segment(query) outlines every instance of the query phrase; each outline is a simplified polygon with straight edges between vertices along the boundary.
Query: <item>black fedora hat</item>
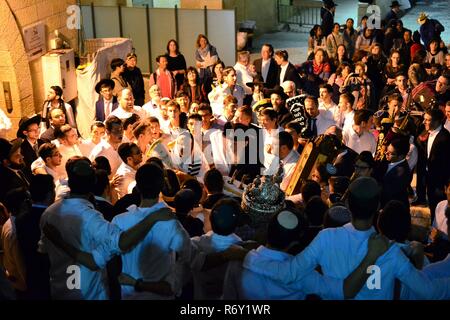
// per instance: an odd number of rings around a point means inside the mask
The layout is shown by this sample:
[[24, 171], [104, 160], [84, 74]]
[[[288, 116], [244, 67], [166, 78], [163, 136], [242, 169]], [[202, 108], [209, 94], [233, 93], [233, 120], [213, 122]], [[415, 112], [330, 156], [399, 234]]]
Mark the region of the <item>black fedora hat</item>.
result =
[[115, 85], [114, 81], [110, 79], [101, 79], [95, 86], [95, 90], [99, 95], [100, 93], [101, 87], [102, 85], [106, 85], [110, 87], [112, 88], [110, 89], [114, 89]]
[[274, 88], [270, 89], [265, 89], [264, 92], [264, 96], [270, 98], [271, 94], [275, 93], [279, 95], [283, 100], [287, 100], [289, 97], [284, 91], [284, 90], [280, 85], [276, 85]]
[[324, 5], [329, 8], [332, 8], [337, 6], [337, 4], [332, 0], [323, 0]]
[[390, 6], [391, 8], [396, 7], [400, 7], [401, 6], [399, 2], [397, 1], [392, 1]]
[[16, 136], [18, 137], [16, 138], [21, 138], [25, 139], [25, 134], [24, 136], [23, 131], [27, 130], [27, 127], [32, 124], [35, 123], [39, 125], [41, 121], [41, 116], [37, 114], [36, 114], [29, 117], [26, 116], [21, 118], [21, 119], [19, 122], [19, 127]]
[[251, 82], [247, 82], [246, 85], [251, 88], [252, 88], [256, 85], [263, 85], [261, 86], [265, 87], [265, 83], [262, 77], [263, 76], [257, 75], [253, 78], [253, 81]]

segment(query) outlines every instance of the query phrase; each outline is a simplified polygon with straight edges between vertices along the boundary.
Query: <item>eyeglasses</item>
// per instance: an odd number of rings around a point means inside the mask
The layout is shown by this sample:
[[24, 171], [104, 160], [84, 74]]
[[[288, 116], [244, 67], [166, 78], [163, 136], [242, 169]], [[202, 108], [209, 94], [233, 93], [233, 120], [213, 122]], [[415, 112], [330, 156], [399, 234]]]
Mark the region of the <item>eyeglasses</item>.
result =
[[395, 152], [387, 151], [384, 153], [387, 155], [394, 155], [395, 157], [396, 153]]

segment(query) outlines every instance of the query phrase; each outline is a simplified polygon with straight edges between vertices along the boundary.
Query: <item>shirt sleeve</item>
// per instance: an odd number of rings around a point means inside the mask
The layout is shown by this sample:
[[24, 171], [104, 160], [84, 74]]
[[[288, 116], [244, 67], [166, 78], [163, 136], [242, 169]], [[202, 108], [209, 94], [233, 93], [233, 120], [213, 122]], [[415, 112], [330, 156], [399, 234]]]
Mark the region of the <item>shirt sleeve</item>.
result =
[[394, 270], [397, 272], [396, 277], [406, 286], [417, 295], [418, 299], [426, 299], [439, 300], [450, 299], [450, 278], [432, 280], [423, 272], [416, 269], [399, 249], [395, 258], [397, 265]]
[[303, 278], [300, 282], [302, 290], [307, 294], [315, 294], [319, 295], [322, 299], [340, 300], [344, 300], [344, 280], [340, 279], [331, 278], [327, 276], [319, 274], [317, 271], [313, 271], [308, 275]]
[[97, 245], [92, 252], [93, 257], [98, 267], [102, 268], [106, 266], [106, 264], [113, 256], [121, 253], [119, 246], [119, 242], [122, 231], [117, 225], [110, 223], [104, 219], [102, 215], [99, 212], [95, 211], [92, 213], [92, 217], [86, 225], [88, 230], [86, 230], [86, 234], [91, 234], [95, 237], [92, 239]]

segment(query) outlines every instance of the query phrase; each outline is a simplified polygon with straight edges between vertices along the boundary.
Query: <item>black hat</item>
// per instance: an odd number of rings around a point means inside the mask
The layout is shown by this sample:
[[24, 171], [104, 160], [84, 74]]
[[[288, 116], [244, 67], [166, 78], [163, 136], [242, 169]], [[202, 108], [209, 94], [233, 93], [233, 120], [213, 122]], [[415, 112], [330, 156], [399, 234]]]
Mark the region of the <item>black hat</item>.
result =
[[41, 116], [37, 114], [36, 114], [29, 117], [25, 116], [24, 118], [23, 116], [19, 122], [19, 127], [16, 136], [18, 137], [16, 138], [21, 138], [25, 139], [25, 134], [24, 136], [23, 131], [27, 130], [27, 127], [32, 124], [35, 123], [39, 125], [41, 121]]
[[282, 87], [280, 85], [276, 85], [273, 89], [264, 89], [264, 96], [270, 98], [271, 94], [275, 93], [279, 95], [283, 100], [287, 100], [289, 97], [284, 91]]
[[396, 7], [400, 7], [401, 6], [399, 2], [397, 1], [392, 1], [391, 5], [390, 6], [391, 8]]
[[265, 83], [262, 77], [263, 76], [257, 75], [253, 78], [253, 81], [251, 82], [247, 82], [246, 85], [251, 88], [252, 88], [256, 85], [262, 85], [264, 88], [265, 84]]
[[112, 88], [110, 89], [114, 89], [115, 85], [114, 81], [110, 79], [101, 79], [95, 86], [95, 91], [99, 94], [100, 94], [101, 86], [106, 84], [108, 86]]
[[3, 138], [0, 138], [0, 161], [2, 161], [9, 158], [10, 153], [12, 148], [12, 144], [7, 140]]
[[326, 7], [331, 9], [332, 8], [337, 6], [337, 4], [332, 0], [323, 0], [323, 2]]
[[173, 170], [169, 169], [164, 169], [164, 183], [161, 194], [162, 192], [163, 199], [165, 202], [171, 206], [174, 206], [174, 201], [176, 193], [180, 190], [180, 183], [176, 174]]

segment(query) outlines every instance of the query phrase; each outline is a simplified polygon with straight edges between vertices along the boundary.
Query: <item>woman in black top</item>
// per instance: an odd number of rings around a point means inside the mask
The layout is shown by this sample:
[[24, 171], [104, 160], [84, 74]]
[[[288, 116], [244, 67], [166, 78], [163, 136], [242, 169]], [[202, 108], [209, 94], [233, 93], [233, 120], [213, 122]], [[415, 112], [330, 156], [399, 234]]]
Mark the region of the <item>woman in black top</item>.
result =
[[135, 101], [135, 105], [139, 106], [143, 106], [145, 102], [145, 93], [144, 82], [143, 77], [141, 71], [137, 66], [137, 57], [135, 53], [132, 52], [128, 54], [125, 63], [126, 63], [126, 67], [124, 72], [122, 76], [131, 87]]
[[185, 59], [183, 55], [179, 51], [178, 43], [174, 39], [170, 39], [167, 45], [167, 51], [166, 55], [168, 62], [167, 70], [171, 71], [176, 80], [177, 84], [177, 88], [181, 87], [184, 81], [184, 77], [186, 68], [187, 68]]

